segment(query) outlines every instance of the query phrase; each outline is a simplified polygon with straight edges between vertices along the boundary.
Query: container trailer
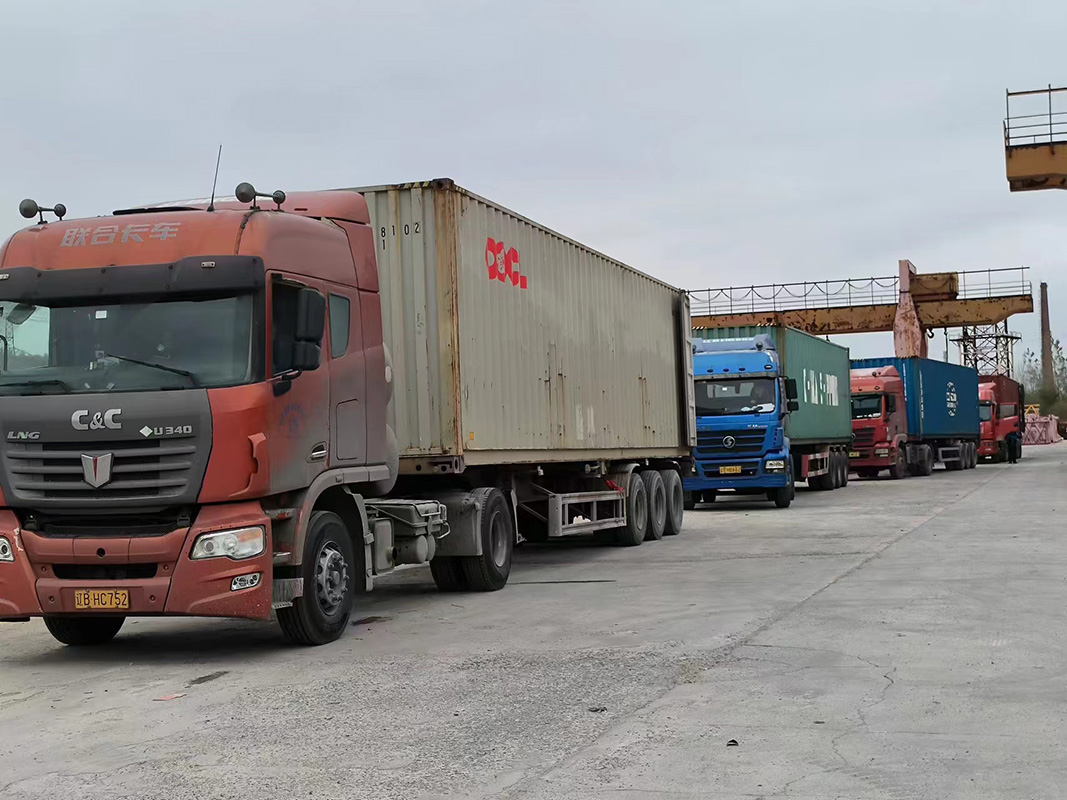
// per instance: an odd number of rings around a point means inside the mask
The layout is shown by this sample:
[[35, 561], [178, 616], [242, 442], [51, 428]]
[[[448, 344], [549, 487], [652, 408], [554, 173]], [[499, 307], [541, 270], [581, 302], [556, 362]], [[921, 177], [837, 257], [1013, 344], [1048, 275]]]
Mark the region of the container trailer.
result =
[[[285, 637], [303, 644], [325, 644], [344, 632], [356, 596], [399, 565], [427, 564], [441, 590], [499, 590], [506, 584], [516, 543], [594, 533], [630, 546], [682, 530], [682, 478], [695, 440], [688, 299], [685, 293], [458, 187], [451, 180], [268, 196], [243, 183], [232, 198], [129, 209], [101, 218], [36, 224], [14, 235], [0, 250], [0, 305], [12, 357], [0, 379], [0, 620], [42, 616], [54, 637], [70, 645], [111, 640], [128, 616], [173, 614], [267, 619], [274, 609]], [[42, 218], [46, 210], [27, 200], [22, 211]]]
[[684, 481], [688, 507], [714, 501], [719, 492], [764, 495], [782, 509], [789, 506], [794, 496], [796, 482], [805, 480], [812, 489], [831, 490], [848, 484], [847, 451], [852, 432], [846, 393], [849, 365], [847, 349], [795, 329], [782, 326], [694, 330], [694, 364], [697, 443], [693, 453], [694, 473]]
[[886, 469], [893, 478], [929, 475], [938, 461], [950, 470], [969, 469], [976, 465], [979, 436], [978, 373], [972, 368], [924, 358], [877, 358], [852, 360], [851, 382], [853, 442], [849, 455], [851, 469], [861, 477], [873, 478]]
[[[1009, 448], [1014, 446], [1021, 451], [1021, 442], [1025, 427], [1025, 397], [1022, 385], [1004, 375], [981, 375], [979, 379], [979, 407], [981, 434], [978, 455], [984, 460], [1003, 462], [1009, 459]], [[1008, 437], [1011, 432], [1019, 433], [1018, 442], [1014, 444]], [[1016, 452], [1017, 459], [1022, 452]]]

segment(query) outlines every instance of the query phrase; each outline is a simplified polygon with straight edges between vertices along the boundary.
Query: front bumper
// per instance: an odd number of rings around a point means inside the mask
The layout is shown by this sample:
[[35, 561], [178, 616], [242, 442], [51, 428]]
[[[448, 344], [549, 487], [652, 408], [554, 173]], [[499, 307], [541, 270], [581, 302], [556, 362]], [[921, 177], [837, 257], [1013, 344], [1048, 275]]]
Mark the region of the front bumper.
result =
[[[160, 536], [115, 537], [78, 536], [74, 537], [47, 536], [21, 529], [15, 513], [0, 509], [0, 534], [13, 543], [14, 561], [0, 563], [0, 620], [57, 614], [119, 614], [125, 616], [171, 615], [267, 619], [270, 615], [272, 552], [269, 520], [257, 503], [241, 503], [228, 506], [204, 506], [192, 527], [175, 530]], [[267, 532], [265, 550], [261, 555], [237, 561], [226, 558], [192, 560], [188, 557], [195, 539], [202, 533], [259, 525]], [[95, 589], [128, 591], [128, 608], [111, 612], [75, 608], [75, 592]], [[258, 586], [231, 591], [234, 577], [260, 573]], [[138, 577], [108, 577], [108, 573]], [[94, 574], [93, 580], [76, 576]]]
[[859, 448], [853, 447], [849, 449], [849, 469], [887, 469], [893, 466], [895, 462], [895, 452], [892, 448], [886, 447], [863, 447]]
[[[683, 488], [687, 491], [725, 490], [732, 489], [767, 489], [784, 487], [789, 484], [788, 469], [781, 472], [766, 472], [763, 464], [767, 460], [782, 460], [788, 464], [788, 456], [772, 454], [765, 459], [711, 460], [695, 461], [693, 475], [683, 479]], [[717, 471], [724, 466], [739, 466], [742, 470], [741, 475], [722, 475]]]
[[999, 451], [999, 444], [997, 440], [981, 440], [978, 449], [978, 455], [986, 457], [998, 455]]

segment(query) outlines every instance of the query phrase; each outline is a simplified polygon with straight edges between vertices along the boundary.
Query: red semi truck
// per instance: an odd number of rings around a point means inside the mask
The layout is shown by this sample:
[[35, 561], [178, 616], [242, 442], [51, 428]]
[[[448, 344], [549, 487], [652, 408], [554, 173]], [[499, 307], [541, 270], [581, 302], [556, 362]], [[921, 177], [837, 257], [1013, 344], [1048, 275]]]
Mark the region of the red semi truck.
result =
[[1021, 384], [1003, 375], [981, 375], [979, 379], [979, 409], [981, 425], [981, 437], [978, 453], [982, 459], [1001, 463], [1008, 459], [1008, 448], [1012, 446], [1007, 437], [1012, 431], [1019, 434], [1015, 446], [1021, 450], [1021, 439], [1025, 428], [1024, 391]]
[[[274, 609], [286, 638], [305, 645], [331, 642], [345, 631], [355, 596], [400, 565], [427, 564], [441, 590], [500, 590], [507, 582], [515, 543], [594, 533], [626, 546], [681, 532], [684, 473], [695, 441], [689, 308], [686, 294], [441, 179], [424, 183], [266, 196], [243, 183], [232, 199], [137, 208], [94, 219], [39, 223], [17, 233], [0, 248], [0, 310], [6, 361], [0, 383], [0, 622], [42, 617], [54, 637], [67, 644], [100, 644], [115, 636], [127, 616], [181, 615], [267, 619]], [[23, 216], [44, 215], [33, 201], [23, 202]]]
[[853, 439], [849, 452], [850, 466], [861, 478], [873, 478], [886, 469], [893, 478], [930, 475], [936, 463], [942, 462], [947, 470], [971, 469], [977, 464], [977, 444], [979, 436], [977, 374], [973, 369], [928, 359], [915, 358], [853, 359], [851, 374], [851, 388]]

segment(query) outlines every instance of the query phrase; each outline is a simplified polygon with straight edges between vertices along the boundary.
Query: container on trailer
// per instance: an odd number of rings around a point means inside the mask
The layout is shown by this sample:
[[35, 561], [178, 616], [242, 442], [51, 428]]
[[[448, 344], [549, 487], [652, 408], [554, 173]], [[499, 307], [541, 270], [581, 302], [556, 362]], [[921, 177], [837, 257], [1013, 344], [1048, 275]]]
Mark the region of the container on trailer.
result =
[[354, 188], [368, 199], [379, 271], [384, 333], [395, 381], [390, 411], [399, 445], [402, 472], [448, 467], [441, 457], [454, 459], [453, 467], [504, 463], [685, 456], [695, 440], [688, 297], [685, 293], [442, 179], [412, 184]]
[[778, 353], [781, 372], [786, 377], [796, 380], [799, 408], [785, 418], [785, 432], [793, 445], [849, 442], [852, 430], [849, 385], [849, 356], [847, 348], [787, 326], [761, 327], [756, 325], [715, 329], [697, 329], [693, 331], [694, 338], [713, 340], [748, 339], [761, 334], [772, 335]]
[[[996, 374], [998, 375], [981, 375], [978, 380], [980, 384], [993, 384], [996, 389], [996, 395], [1000, 404], [1013, 404], [1017, 407], [1021, 405], [1020, 384], [1007, 376]], [[1013, 416], [1022, 412], [1016, 410], [1014, 414], [1006, 414], [1002, 416]]]
[[858, 359], [851, 362], [854, 369], [866, 369], [893, 365], [902, 379], [909, 436], [927, 439], [939, 439], [963, 437], [977, 438], [979, 434], [978, 375], [973, 368], [930, 359], [913, 357], [909, 358], [888, 358]]

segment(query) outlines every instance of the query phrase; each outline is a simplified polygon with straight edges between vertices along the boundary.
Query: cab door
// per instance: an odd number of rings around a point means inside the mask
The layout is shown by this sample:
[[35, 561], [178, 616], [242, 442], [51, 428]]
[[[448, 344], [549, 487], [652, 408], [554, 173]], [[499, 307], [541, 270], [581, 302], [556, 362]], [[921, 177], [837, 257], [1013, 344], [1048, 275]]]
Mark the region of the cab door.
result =
[[329, 381], [331, 416], [331, 443], [329, 465], [361, 465], [367, 462], [366, 366], [358, 289], [327, 283], [327, 336], [323, 343], [324, 356], [328, 350]]

